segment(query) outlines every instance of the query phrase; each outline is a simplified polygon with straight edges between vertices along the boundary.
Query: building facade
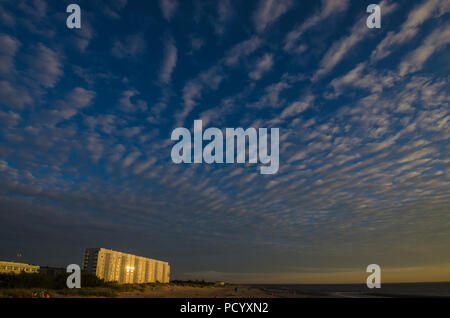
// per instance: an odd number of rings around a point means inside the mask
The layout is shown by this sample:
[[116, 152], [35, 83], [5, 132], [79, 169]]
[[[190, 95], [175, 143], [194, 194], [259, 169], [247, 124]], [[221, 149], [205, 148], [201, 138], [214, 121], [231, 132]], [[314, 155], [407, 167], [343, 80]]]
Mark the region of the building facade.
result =
[[9, 273], [18, 274], [22, 272], [29, 273], [38, 273], [39, 271], [39, 266], [22, 263], [14, 262], [0, 261], [0, 273]]
[[149, 283], [154, 282], [169, 283], [170, 279], [170, 265], [166, 262], [143, 257], [102, 248], [88, 248], [85, 252], [82, 269], [90, 273], [94, 274], [98, 277], [107, 281], [116, 281], [121, 284], [134, 283]]

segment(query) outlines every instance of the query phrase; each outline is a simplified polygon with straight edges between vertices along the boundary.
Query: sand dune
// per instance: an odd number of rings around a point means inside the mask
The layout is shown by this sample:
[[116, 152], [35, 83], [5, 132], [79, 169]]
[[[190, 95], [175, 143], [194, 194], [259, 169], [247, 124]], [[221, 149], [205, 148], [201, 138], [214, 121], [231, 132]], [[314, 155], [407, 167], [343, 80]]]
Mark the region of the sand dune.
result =
[[[231, 285], [220, 287], [216, 286], [198, 287], [171, 285], [165, 286], [155, 286], [157, 287], [149, 286], [143, 291], [121, 292], [118, 297], [129, 298], [264, 298], [283, 297], [281, 298], [294, 297], [299, 298], [308, 297], [308, 295], [296, 294], [286, 291], [285, 292], [281, 291], [274, 292], [266, 291], [262, 289], [250, 286], [242, 285]], [[238, 291], [234, 291], [236, 287]]]

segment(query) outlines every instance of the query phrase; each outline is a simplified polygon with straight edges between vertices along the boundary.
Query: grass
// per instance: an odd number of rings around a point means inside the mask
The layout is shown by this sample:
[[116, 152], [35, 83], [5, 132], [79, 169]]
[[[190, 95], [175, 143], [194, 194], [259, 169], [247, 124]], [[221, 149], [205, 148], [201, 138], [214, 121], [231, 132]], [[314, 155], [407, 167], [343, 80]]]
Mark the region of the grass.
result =
[[109, 297], [109, 298], [118, 296], [118, 291], [110, 288], [108, 287], [88, 287], [84, 288], [77, 289], [77, 288], [72, 289], [68, 289], [68, 288], [56, 291], [56, 296], [61, 296], [82, 297], [87, 297], [91, 296], [100, 297]]
[[51, 297], [66, 296], [80, 296], [116, 297], [119, 292], [138, 289], [142, 290], [142, 286], [132, 286], [122, 285], [112, 282], [106, 282], [102, 279], [100, 279], [94, 275], [87, 273], [81, 273], [81, 279], [83, 288], [77, 289], [69, 289], [66, 285], [66, 281], [69, 274], [63, 274], [55, 276], [51, 276], [39, 273], [22, 273], [18, 274], [0, 274], [0, 298], [28, 298], [32, 297], [34, 293], [38, 295], [43, 292], [47, 294]]
[[[53, 289], [62, 289], [66, 288], [66, 281], [69, 274], [62, 274], [55, 276], [51, 276], [39, 273], [25, 273], [23, 272], [19, 274], [0, 274], [0, 288], [30, 288]], [[81, 273], [81, 280], [85, 287], [99, 287], [104, 286], [106, 287], [108, 283], [92, 274], [86, 273]]]
[[63, 274], [55, 276], [51, 276], [39, 273], [22, 273], [18, 274], [0, 274], [0, 298], [31, 298], [34, 293], [38, 295], [43, 292], [47, 294], [52, 298], [57, 297], [116, 297], [122, 292], [144, 292], [146, 288], [151, 287], [173, 286], [210, 287], [215, 286], [215, 283], [202, 280], [191, 280], [185, 281], [175, 280], [168, 284], [158, 283], [160, 282], [140, 284], [119, 284], [116, 282], [106, 282], [92, 274], [82, 272], [81, 276], [82, 288], [78, 288], [70, 289], [66, 287], [66, 281], [69, 274]]
[[5, 289], [0, 289], [0, 298], [31, 298], [32, 296], [33, 290], [24, 288], [3, 288]]

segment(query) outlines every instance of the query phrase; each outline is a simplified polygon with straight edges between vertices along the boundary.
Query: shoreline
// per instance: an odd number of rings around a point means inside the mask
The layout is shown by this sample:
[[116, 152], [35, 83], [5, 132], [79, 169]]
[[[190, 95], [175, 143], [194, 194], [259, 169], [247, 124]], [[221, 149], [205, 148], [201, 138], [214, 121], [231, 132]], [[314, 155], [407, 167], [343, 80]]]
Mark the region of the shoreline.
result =
[[450, 292], [447, 288], [450, 284], [446, 283], [441, 286], [426, 290], [422, 288], [396, 288], [387, 284], [380, 290], [372, 290], [349, 288], [344, 285], [338, 287], [330, 286], [305, 285], [301, 287], [294, 285], [290, 286], [270, 285], [261, 286], [249, 284], [228, 284], [224, 286], [210, 285], [198, 285], [178, 283], [158, 284], [122, 285], [110, 287], [83, 287], [79, 289], [11, 288], [0, 288], [0, 298], [42, 298], [41, 294], [49, 295], [49, 298], [187, 298], [285, 298], [407, 298], [450, 297]]

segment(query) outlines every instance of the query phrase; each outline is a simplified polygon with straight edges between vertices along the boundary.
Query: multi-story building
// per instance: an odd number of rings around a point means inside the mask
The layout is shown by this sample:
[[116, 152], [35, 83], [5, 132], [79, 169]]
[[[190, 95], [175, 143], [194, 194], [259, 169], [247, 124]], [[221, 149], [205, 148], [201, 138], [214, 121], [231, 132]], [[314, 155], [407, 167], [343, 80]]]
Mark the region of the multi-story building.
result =
[[107, 281], [116, 281], [121, 284], [132, 283], [148, 283], [152, 282], [169, 283], [170, 279], [170, 265], [166, 262], [143, 257], [102, 248], [88, 248], [85, 252], [82, 269], [90, 273], [94, 274], [98, 277]]
[[39, 266], [22, 263], [14, 262], [0, 261], [0, 273], [11, 273], [18, 274], [22, 272], [29, 273], [35, 273], [39, 272]]

